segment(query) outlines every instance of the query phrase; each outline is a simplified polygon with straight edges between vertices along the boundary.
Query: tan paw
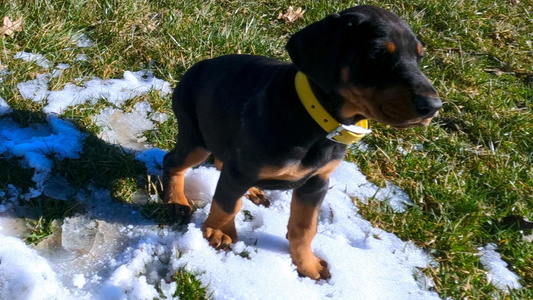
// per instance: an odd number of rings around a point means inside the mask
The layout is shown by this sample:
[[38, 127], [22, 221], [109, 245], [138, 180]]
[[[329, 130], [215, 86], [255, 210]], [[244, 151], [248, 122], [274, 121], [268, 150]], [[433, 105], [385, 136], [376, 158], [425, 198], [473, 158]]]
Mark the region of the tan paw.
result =
[[203, 230], [203, 235], [208, 241], [210, 246], [216, 249], [224, 249], [228, 247], [232, 243], [236, 243], [237, 239], [236, 231], [232, 232], [226, 233], [220, 229], [217, 229], [210, 227], [204, 225]]
[[265, 195], [264, 191], [256, 187], [253, 187], [248, 190], [248, 192], [244, 195], [255, 204], [259, 206], [260, 205], [265, 206], [263, 207], [267, 207], [271, 206], [269, 201]]
[[327, 262], [313, 255], [310, 255], [297, 266], [297, 270], [301, 277], [308, 277], [315, 280], [328, 279], [331, 277], [328, 267]]
[[209, 244], [216, 249], [227, 248], [231, 243], [235, 243], [238, 239], [235, 224], [235, 216], [241, 205], [241, 200], [239, 199], [236, 204], [235, 211], [236, 212], [230, 213], [225, 212], [216, 201], [213, 201], [210, 212], [202, 228], [204, 238], [208, 240]]

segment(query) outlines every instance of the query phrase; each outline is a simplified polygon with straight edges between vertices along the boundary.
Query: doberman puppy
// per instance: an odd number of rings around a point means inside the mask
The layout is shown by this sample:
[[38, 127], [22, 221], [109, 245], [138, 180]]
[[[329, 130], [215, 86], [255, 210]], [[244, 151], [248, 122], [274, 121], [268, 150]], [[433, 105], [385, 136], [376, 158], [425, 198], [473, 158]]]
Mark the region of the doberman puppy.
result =
[[286, 47], [293, 63], [287, 63], [264, 57], [247, 55], [230, 55], [199, 62], [184, 74], [172, 97], [173, 110], [177, 118], [179, 131], [176, 147], [164, 157], [164, 177], [165, 201], [175, 210], [176, 222], [188, 223], [195, 207], [184, 195], [184, 176], [187, 169], [204, 161], [212, 154], [216, 165], [221, 172], [210, 211], [202, 230], [210, 245], [218, 249], [238, 241], [234, 220], [241, 206], [241, 197], [251, 189], [252, 198], [261, 200], [264, 196], [256, 189], [294, 189], [287, 234], [291, 256], [299, 274], [315, 279], [325, 279], [330, 277], [327, 263], [313, 254], [311, 244], [317, 228], [319, 208], [328, 188], [329, 176], [341, 162], [348, 145], [366, 132], [364, 128], [352, 125], [370, 119], [399, 128], [428, 125], [442, 104], [434, 88], [420, 70], [418, 64], [423, 55], [423, 46], [407, 24], [397, 16], [381, 8], [366, 5], [351, 8], [312, 24], [291, 36]]

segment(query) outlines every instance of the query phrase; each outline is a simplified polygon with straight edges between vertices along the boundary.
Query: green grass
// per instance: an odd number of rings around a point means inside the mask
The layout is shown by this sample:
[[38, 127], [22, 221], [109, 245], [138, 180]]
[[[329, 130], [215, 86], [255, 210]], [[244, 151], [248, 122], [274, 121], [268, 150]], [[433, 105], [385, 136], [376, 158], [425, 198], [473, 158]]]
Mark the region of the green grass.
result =
[[186, 269], [182, 267], [172, 276], [172, 280], [177, 283], [176, 292], [172, 295], [181, 299], [192, 300], [209, 299], [208, 294], [207, 287], [202, 285], [196, 277], [196, 275], [186, 271]]
[[[504, 226], [500, 219], [511, 214], [533, 218], [533, 114], [533, 51], [531, 1], [494, 1], [428, 0], [400, 1], [366, 1], [390, 9], [406, 19], [427, 46], [426, 56], [422, 63], [424, 71], [439, 91], [445, 103], [440, 115], [427, 129], [396, 130], [373, 123], [373, 134], [364, 139], [373, 150], [365, 153], [354, 151], [348, 156], [378, 185], [389, 179], [406, 191], [416, 204], [402, 215], [391, 212], [386, 205], [373, 201], [366, 206], [360, 206], [362, 214], [375, 225], [416, 243], [434, 256], [438, 266], [424, 271], [436, 282], [436, 290], [441, 296], [456, 299], [533, 299], [533, 244], [524, 241], [522, 232]], [[62, 0], [27, 1], [13, 0], [0, 4], [0, 17], [23, 18], [22, 31], [0, 40], [0, 67], [7, 67], [12, 74], [3, 77], [0, 94], [16, 110], [12, 117], [22, 125], [43, 120], [42, 105], [22, 99], [16, 87], [17, 83], [34, 78], [45, 71], [36, 65], [13, 59], [15, 52], [26, 51], [42, 54], [54, 63], [69, 62], [72, 67], [51, 82], [52, 89], [60, 89], [67, 83], [76, 83], [75, 78], [118, 78], [126, 70], [152, 69], [157, 77], [176, 84], [185, 70], [199, 60], [230, 53], [258, 54], [288, 60], [284, 46], [290, 34], [330, 13], [349, 7], [354, 1], [212, 1]], [[149, 187], [144, 169], [131, 155], [89, 136], [79, 159], [56, 162], [54, 171], [63, 175], [78, 189], [90, 182], [111, 189], [115, 198], [127, 201], [134, 191]], [[496, 243], [502, 256], [522, 279], [523, 289], [506, 294], [488, 283], [477, 254], [477, 248], [488, 243]], [[27, 191], [32, 172], [20, 167], [19, 161], [0, 156], [0, 190], [10, 183]], [[51, 221], [66, 216], [72, 208], [61, 208], [46, 199], [36, 199], [32, 205], [42, 218], [34, 224], [36, 241], [45, 233]], [[91, 134], [99, 131], [89, 118], [105, 106], [81, 106], [68, 110], [63, 116], [75, 121], [79, 128]], [[177, 130], [175, 120], [171, 119], [146, 135], [155, 147], [172, 148]], [[305, 8], [305, 17], [290, 25], [276, 18], [290, 6]], [[148, 100], [156, 110], [171, 114], [169, 97], [162, 97], [156, 92], [137, 100]], [[96, 43], [90, 48], [78, 48], [71, 37], [84, 33]], [[72, 63], [78, 54], [87, 54], [90, 61]], [[194, 292], [202, 289], [193, 285], [192, 292], [183, 299], [197, 299]], [[402, 155], [399, 147], [409, 151]]]

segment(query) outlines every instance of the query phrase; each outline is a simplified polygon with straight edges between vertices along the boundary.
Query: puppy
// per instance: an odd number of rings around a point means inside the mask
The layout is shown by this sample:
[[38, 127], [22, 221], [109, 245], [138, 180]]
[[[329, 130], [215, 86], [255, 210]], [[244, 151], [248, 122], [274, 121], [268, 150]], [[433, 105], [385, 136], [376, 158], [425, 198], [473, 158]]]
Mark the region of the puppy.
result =
[[286, 47], [293, 63], [283, 62], [266, 57], [245, 55], [230, 55], [199, 62], [186, 72], [173, 94], [172, 103], [179, 130], [176, 147], [164, 157], [164, 199], [174, 209], [176, 222], [188, 223], [195, 207], [184, 195], [184, 176], [188, 168], [203, 162], [212, 154], [217, 167], [221, 172], [210, 211], [202, 230], [210, 245], [218, 249], [238, 241], [234, 220], [241, 206], [241, 198], [248, 192], [259, 203], [267, 203], [259, 189], [293, 189], [287, 237], [289, 241], [291, 257], [300, 274], [317, 280], [331, 277], [326, 262], [312, 254], [311, 243], [316, 233], [319, 208], [328, 188], [329, 177], [345, 156], [347, 146], [368, 133], [365, 120], [369, 119], [399, 128], [428, 125], [442, 105], [435, 89], [421, 71], [418, 64], [423, 55], [423, 46], [407, 24], [397, 16], [381, 8], [366, 5], [351, 8], [312, 24], [292, 35]]

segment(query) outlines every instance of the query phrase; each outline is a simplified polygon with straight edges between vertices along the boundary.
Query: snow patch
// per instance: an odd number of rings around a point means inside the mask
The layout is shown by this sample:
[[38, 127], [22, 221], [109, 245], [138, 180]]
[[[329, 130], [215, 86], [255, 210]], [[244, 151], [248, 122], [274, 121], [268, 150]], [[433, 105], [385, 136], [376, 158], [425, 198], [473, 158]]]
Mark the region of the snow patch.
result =
[[36, 170], [32, 179], [36, 184], [36, 188], [30, 190], [30, 192], [24, 198], [33, 198], [41, 195], [45, 188], [45, 183], [48, 179], [53, 165], [53, 159], [62, 160], [66, 158], [78, 158], [82, 148], [85, 135], [76, 129], [72, 123], [60, 119], [52, 114], [47, 117], [47, 124], [40, 123], [34, 124], [30, 127], [22, 127], [17, 123], [8, 118], [4, 119], [0, 119], [0, 153], [9, 156], [21, 157], [27, 165]]
[[0, 234], [0, 299], [50, 299], [55, 298], [66, 299], [70, 298], [69, 293], [65, 290], [48, 261], [39, 255], [36, 251], [29, 248], [19, 239]]
[[153, 111], [147, 102], [136, 103], [132, 111], [133, 112], [126, 113], [119, 109], [111, 108], [110, 107], [103, 109], [100, 113], [92, 118], [96, 125], [98, 125], [102, 130], [98, 135], [98, 137], [107, 142], [113, 144], [120, 145], [125, 148], [138, 151], [147, 149], [146, 138], [142, 136], [144, 131], [153, 130], [155, 126], [153, 122], [147, 118], [149, 113]]
[[12, 110], [8, 103], [0, 96], [0, 117], [4, 115], [8, 114], [12, 112]]
[[[60, 75], [62, 70], [69, 68], [64, 64], [59, 64], [52, 74], [39, 74], [36, 79], [16, 84], [19, 91], [23, 98], [30, 99], [35, 102], [41, 102], [47, 99], [47, 104], [43, 109], [44, 112], [50, 114], [60, 114], [70, 107], [87, 103], [94, 105], [100, 99], [105, 99], [111, 104], [117, 107], [122, 107], [126, 101], [145, 94], [152, 90], [160, 91], [164, 94], [168, 94], [172, 90], [169, 83], [155, 77], [151, 71], [147, 70], [142, 70], [137, 72], [125, 71], [123, 75], [123, 79], [115, 79], [103, 80], [99, 78], [92, 79], [80, 85], [69, 83], [61, 90], [55, 91], [49, 91], [48, 83], [51, 77]], [[162, 116], [156, 116], [160, 118], [165, 118]]]
[[519, 277], [507, 268], [508, 264], [502, 259], [500, 254], [496, 252], [497, 248], [496, 244], [490, 243], [485, 246], [478, 249], [480, 252], [480, 261], [484, 267], [487, 271], [487, 280], [496, 287], [501, 290], [518, 289], [522, 287], [519, 281]]
[[76, 42], [78, 47], [81, 48], [88, 48], [93, 46], [94, 44], [94, 43], [86, 34], [82, 33], [77, 33], [79, 34], [75, 34], [72, 38], [72, 41]]
[[142, 151], [136, 152], [136, 159], [144, 163], [146, 167], [149, 174], [162, 177], [163, 173], [162, 174], [163, 158], [166, 153], [167, 152], [158, 148], [149, 149]]
[[123, 75], [123, 79], [114, 79], [104, 80], [95, 78], [86, 82], [81, 85], [67, 84], [62, 91], [50, 91], [48, 94], [48, 103], [43, 110], [44, 112], [60, 114], [69, 107], [87, 103], [94, 105], [99, 99], [103, 99], [120, 108], [126, 101], [147, 93], [152, 90], [157, 90], [165, 94], [171, 93], [171, 89], [169, 83], [154, 77], [152, 72], [147, 70], [143, 70], [137, 72], [125, 71]]
[[28, 99], [36, 102], [40, 102], [44, 100], [47, 96], [48, 90], [49, 74], [39, 74], [36, 79], [16, 84], [19, 92], [24, 99]]
[[[141, 218], [132, 207], [112, 202], [109, 191], [94, 188], [80, 192], [77, 198], [91, 209], [87, 214], [66, 218], [53, 237], [37, 245], [38, 253], [26, 247], [25, 251], [19, 251], [14, 263], [21, 263], [29, 259], [40, 259], [52, 267], [45, 274], [55, 281], [47, 283], [50, 290], [66, 292], [59, 299], [68, 299], [68, 295], [74, 295], [76, 299], [151, 299], [158, 296], [157, 285], [165, 295], [172, 296], [176, 285], [166, 283], [173, 274], [181, 268], [194, 272], [216, 299], [264, 299], [265, 294], [281, 299], [294, 299], [296, 290], [300, 299], [439, 299], [437, 294], [421, 288], [415, 276], [420, 277], [419, 269], [429, 267], [432, 263], [431, 257], [411, 242], [402, 241], [392, 234], [373, 227], [359, 215], [348, 191], [353, 191], [360, 182], [350, 177], [340, 178], [343, 172], [358, 173], [356, 164], [344, 162], [333, 176], [336, 180], [331, 184], [319, 217], [318, 233], [312, 245], [317, 255], [328, 261], [333, 277], [326, 282], [317, 283], [312, 280], [299, 277], [288, 253], [288, 243], [285, 236], [291, 197], [291, 191], [268, 191], [267, 195], [272, 203], [269, 208], [259, 207], [248, 201], [244, 202], [242, 211], [235, 217], [240, 239], [229, 252], [217, 251], [210, 247], [202, 235], [201, 228], [210, 208], [210, 201], [220, 173], [213, 167], [205, 166], [189, 170], [186, 176], [187, 196], [200, 199], [202, 205], [195, 214], [186, 231], [172, 231], [170, 227], [161, 228]], [[158, 151], [146, 156], [158, 161], [162, 159], [163, 152]], [[34, 285], [33, 281], [22, 281], [29, 286]], [[12, 296], [10, 291], [4, 291], [4, 295]]]
[[16, 53], [14, 56], [15, 59], [21, 59], [28, 62], [33, 62], [37, 64], [37, 65], [47, 69], [51, 67], [52, 67], [53, 63], [40, 54], [36, 54], [23, 51]]

